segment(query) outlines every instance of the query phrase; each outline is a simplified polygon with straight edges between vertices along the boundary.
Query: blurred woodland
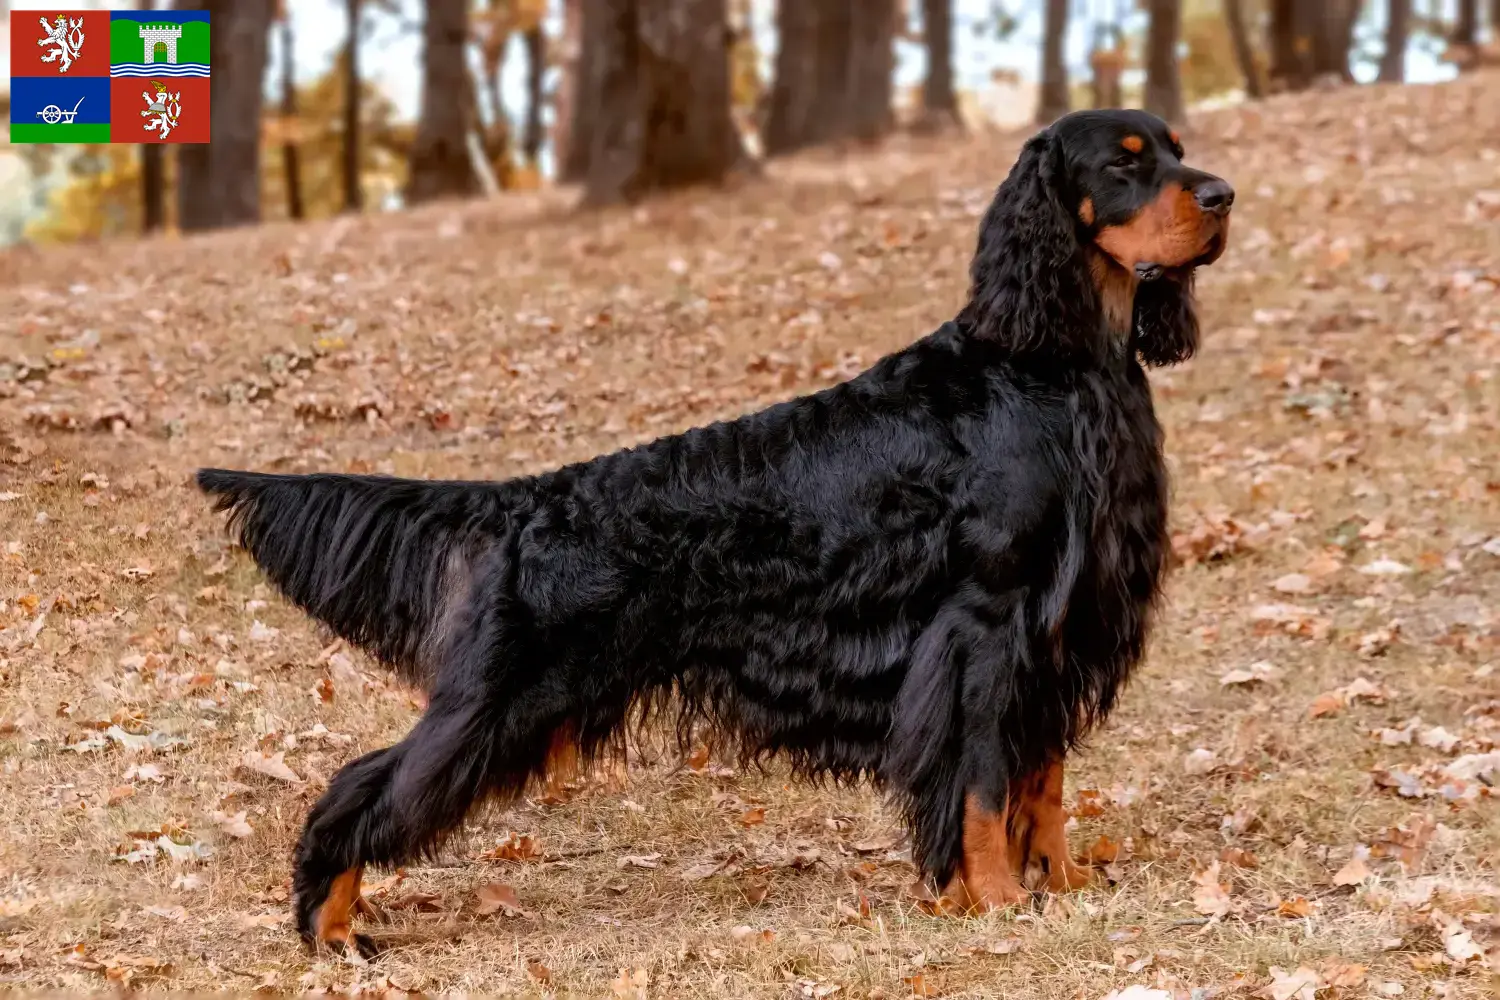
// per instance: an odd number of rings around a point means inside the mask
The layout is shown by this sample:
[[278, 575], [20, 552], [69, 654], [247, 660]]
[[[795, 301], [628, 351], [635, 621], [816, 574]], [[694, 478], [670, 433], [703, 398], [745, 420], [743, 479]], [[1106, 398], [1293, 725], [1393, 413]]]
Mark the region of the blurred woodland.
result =
[[[298, 82], [293, 59], [299, 6], [290, 0], [178, 0], [179, 6], [213, 12], [213, 143], [201, 146], [12, 146], [42, 194], [23, 237], [35, 242], [67, 242], [167, 229], [184, 231], [384, 209], [445, 197], [487, 196], [553, 181], [581, 185], [586, 205], [632, 201], [659, 190], [721, 181], [762, 161], [812, 147], [875, 143], [900, 128], [924, 133], [987, 127], [955, 79], [955, 32], [1011, 36], [1025, 17], [1041, 20], [1034, 121], [1043, 124], [1075, 107], [1141, 106], [1182, 124], [1193, 102], [1221, 98], [1253, 101], [1278, 92], [1356, 84], [1356, 64], [1378, 82], [1402, 82], [1408, 52], [1425, 51], [1462, 71], [1500, 59], [1500, 0], [991, 0], [983, 19], [959, 25], [954, 0], [773, 0], [675, 0], [427, 0], [417, 9], [393, 0], [344, 0], [346, 33], [329, 69]], [[361, 63], [361, 42], [380, 21], [421, 38], [421, 103], [414, 121], [404, 120]], [[896, 50], [903, 45], [920, 52], [924, 78], [906, 93], [896, 88]], [[501, 77], [513, 57], [525, 60], [525, 100], [517, 111], [502, 96]], [[1090, 43], [1086, 74], [1069, 73], [1064, 40], [1082, 24]], [[772, 52], [752, 25], [761, 7], [774, 26]], [[1014, 68], [994, 67], [994, 80], [1019, 79]], [[61, 169], [67, 180], [41, 189]]]

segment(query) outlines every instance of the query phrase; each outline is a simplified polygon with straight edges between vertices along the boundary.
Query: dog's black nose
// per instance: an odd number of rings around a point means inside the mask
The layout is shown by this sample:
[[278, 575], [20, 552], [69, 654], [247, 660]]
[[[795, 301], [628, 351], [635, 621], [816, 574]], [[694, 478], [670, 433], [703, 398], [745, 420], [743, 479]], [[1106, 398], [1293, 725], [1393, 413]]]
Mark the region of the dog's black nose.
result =
[[1234, 190], [1228, 182], [1216, 178], [1199, 185], [1193, 192], [1196, 201], [1202, 210], [1219, 215], [1228, 214], [1234, 202], [1235, 194]]

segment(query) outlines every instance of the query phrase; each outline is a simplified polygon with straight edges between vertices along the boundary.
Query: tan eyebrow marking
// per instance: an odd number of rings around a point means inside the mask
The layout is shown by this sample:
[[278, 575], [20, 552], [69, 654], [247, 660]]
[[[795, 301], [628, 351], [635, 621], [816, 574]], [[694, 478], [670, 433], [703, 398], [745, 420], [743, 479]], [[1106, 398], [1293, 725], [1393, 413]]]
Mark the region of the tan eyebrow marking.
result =
[[1180, 134], [1175, 130], [1169, 131], [1169, 136], [1174, 145], [1180, 145]]
[[1139, 153], [1143, 150], [1144, 144], [1142, 138], [1137, 135], [1129, 135], [1123, 139], [1121, 145], [1130, 152], [1135, 153]]

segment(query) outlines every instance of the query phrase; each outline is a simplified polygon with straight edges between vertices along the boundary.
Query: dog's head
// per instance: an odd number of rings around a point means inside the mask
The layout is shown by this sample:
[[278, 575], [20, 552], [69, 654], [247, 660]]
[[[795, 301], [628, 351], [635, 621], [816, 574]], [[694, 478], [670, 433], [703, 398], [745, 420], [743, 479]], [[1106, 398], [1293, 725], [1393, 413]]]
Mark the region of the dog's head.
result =
[[1061, 118], [1029, 140], [984, 218], [972, 270], [972, 296], [961, 317], [977, 335], [999, 339], [1018, 353], [1055, 356], [1062, 360], [1099, 357], [1121, 341], [1149, 364], [1168, 364], [1187, 359], [1196, 348], [1198, 329], [1192, 290], [1193, 270], [1216, 261], [1227, 245], [1233, 188], [1220, 178], [1186, 166], [1180, 138], [1165, 122], [1143, 111], [1082, 111]]

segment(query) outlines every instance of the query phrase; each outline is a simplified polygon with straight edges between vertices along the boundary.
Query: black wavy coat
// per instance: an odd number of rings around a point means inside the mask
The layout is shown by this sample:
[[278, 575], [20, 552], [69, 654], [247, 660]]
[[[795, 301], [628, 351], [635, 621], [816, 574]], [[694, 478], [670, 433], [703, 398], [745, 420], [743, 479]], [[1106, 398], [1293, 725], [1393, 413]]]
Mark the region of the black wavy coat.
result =
[[997, 807], [1010, 785], [1070, 748], [1109, 708], [1142, 650], [1167, 548], [1162, 437], [1139, 358], [1163, 364], [1191, 354], [1197, 333], [1188, 284], [1142, 285], [1130, 339], [1108, 335], [1084, 257], [1086, 237], [1066, 198], [1059, 145], [1045, 133], [1029, 143], [982, 224], [970, 300], [957, 319], [845, 383], [765, 410], [546, 473], [502, 482], [425, 482], [326, 474], [298, 476], [203, 470], [197, 481], [232, 512], [241, 542], [281, 591], [310, 614], [429, 688], [430, 708], [401, 743], [364, 755], [340, 772], [309, 817], [296, 857], [301, 929], [340, 871], [406, 861], [434, 844], [486, 795], [515, 796], [541, 768], [554, 732], [569, 724], [584, 752], [594, 752], [626, 725], [632, 707], [675, 690], [689, 721], [707, 721], [753, 755], [781, 754], [806, 773], [876, 778], [906, 810], [918, 865], [942, 885], [960, 862], [966, 794]]

